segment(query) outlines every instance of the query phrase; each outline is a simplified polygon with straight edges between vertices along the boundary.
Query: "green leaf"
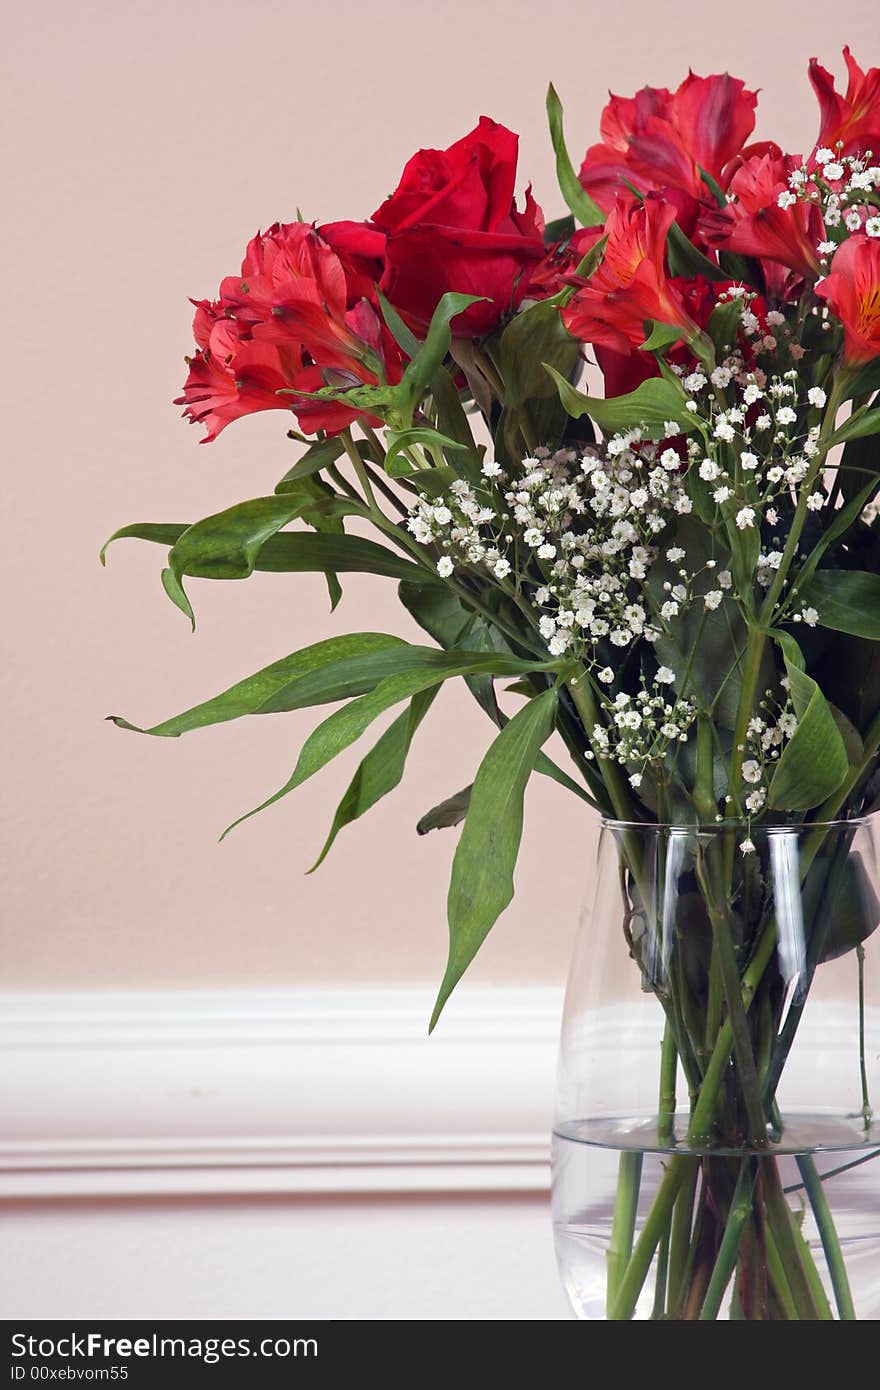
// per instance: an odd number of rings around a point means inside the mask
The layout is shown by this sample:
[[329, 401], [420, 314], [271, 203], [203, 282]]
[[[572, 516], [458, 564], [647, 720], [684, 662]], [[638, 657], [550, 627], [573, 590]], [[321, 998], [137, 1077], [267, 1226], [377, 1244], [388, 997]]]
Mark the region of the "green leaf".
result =
[[395, 309], [386, 298], [382, 291], [377, 289], [377, 294], [380, 307], [387, 326], [395, 340], [410, 359], [414, 358], [420, 350], [422, 345], [420, 340], [415, 336]]
[[466, 675], [472, 666], [478, 672], [491, 673], [494, 661], [506, 672], [512, 661], [520, 672], [536, 664], [501, 654], [475, 654], [452, 652], [402, 642], [393, 649], [373, 652], [344, 659], [299, 677], [289, 685], [277, 688], [260, 708], [260, 713], [272, 713], [345, 699], [373, 689], [386, 678], [415, 671], [431, 673], [436, 671], [438, 680], [446, 679], [450, 675]]
[[847, 369], [845, 373], [840, 374], [841, 399], [855, 399], [865, 396], [869, 396], [880, 389], [880, 355], [859, 367]]
[[386, 473], [393, 478], [413, 475], [415, 471], [404, 451], [416, 445], [438, 450], [447, 449], [457, 452], [465, 450], [467, 446], [433, 429], [425, 427], [417, 427], [404, 431], [387, 431], [388, 447], [384, 464]]
[[[448, 679], [474, 672], [517, 674], [539, 665], [498, 654], [445, 653], [426, 648], [417, 650], [423, 658], [417, 668], [399, 670], [379, 682], [373, 689], [334, 712], [315, 729], [306, 741], [291, 777], [276, 793], [228, 827], [221, 839], [242, 822], [273, 804], [304, 783], [359, 738], [373, 721], [392, 706], [441, 684]], [[277, 693], [262, 707], [265, 711], [290, 707], [283, 691]], [[321, 673], [317, 671], [313, 677], [304, 677], [302, 681], [318, 687]]]
[[815, 607], [818, 613], [818, 623], [823, 627], [880, 642], [880, 575], [861, 571], [817, 570], [806, 584], [796, 586], [799, 605]]
[[567, 380], [578, 360], [581, 344], [566, 331], [558, 308], [553, 301], [542, 301], [522, 310], [513, 317], [501, 334], [498, 349], [499, 366], [505, 386], [505, 403], [510, 410], [520, 410], [532, 400], [553, 397], [555, 388], [543, 364], [549, 364]]
[[685, 405], [686, 398], [679, 384], [660, 378], [652, 378], [644, 382], [631, 393], [610, 398], [591, 397], [578, 391], [549, 364], [545, 368], [555, 380], [561, 401], [570, 417], [577, 419], [584, 415], [590, 415], [607, 435], [639, 426], [644, 428], [646, 435], [657, 438], [666, 437], [670, 432], [666, 425], [672, 424], [683, 433], [696, 429], [696, 421]]
[[193, 632], [196, 625], [195, 615], [189, 600], [177, 576], [172, 569], [165, 567], [161, 573], [161, 582], [166, 593], [172, 602], [190, 620]]
[[718, 351], [731, 350], [736, 346], [737, 338], [741, 325], [744, 303], [743, 299], [732, 299], [715, 307], [710, 316], [708, 324], [708, 334]]
[[576, 227], [575, 219], [570, 213], [562, 217], [552, 220], [545, 225], [544, 234], [545, 245], [549, 246], [560, 242], [569, 240], [574, 234]]
[[563, 126], [563, 108], [555, 88], [550, 84], [547, 95], [546, 106], [552, 145], [555, 153], [557, 178], [564, 200], [576, 219], [585, 227], [597, 226], [604, 223], [605, 215], [599, 207], [580, 184], [566, 147]]
[[[297, 531], [277, 534], [265, 542], [257, 555], [254, 566], [255, 571], [280, 573], [311, 572], [356, 572], [373, 574], [445, 589], [439, 576], [369, 539], [345, 534], [319, 534]], [[106, 544], [121, 538], [136, 538], [166, 545], [190, 528], [184, 525], [140, 523], [119, 530]]]
[[880, 407], [864, 411], [864, 413], [856, 412], [847, 419], [835, 432], [831, 439], [829, 448], [849, 440], [872, 436], [880, 433]]
[[716, 281], [728, 278], [718, 265], [712, 261], [696, 248], [683, 231], [677, 222], [672, 222], [667, 239], [667, 252], [671, 276], [690, 278], [700, 276]]
[[807, 811], [819, 805], [841, 785], [849, 770], [846, 748], [827, 701], [815, 681], [786, 658], [786, 666], [792, 700], [798, 720], [797, 728], [781, 754], [769, 786], [768, 804], [771, 809], [789, 811]]
[[661, 351], [681, 341], [683, 335], [682, 328], [657, 321], [652, 321], [651, 330], [645, 342], [639, 346], [639, 351]]
[[195, 523], [187, 529], [173, 546], [169, 556], [169, 567], [180, 581], [184, 575], [215, 579], [239, 579], [248, 577], [253, 571], [256, 558], [264, 543], [300, 514], [303, 507], [303, 499], [273, 495], [245, 501]]
[[555, 722], [557, 692], [552, 687], [520, 709], [496, 738], [482, 762], [472, 788], [469, 807], [455, 855], [448, 898], [450, 943], [448, 962], [430, 1024], [433, 1030], [446, 1001], [498, 917], [510, 903], [514, 892], [513, 874], [522, 834], [524, 791], [541, 747], [549, 737]]
[[324, 860], [341, 829], [362, 816], [382, 798], [398, 786], [402, 778], [408, 753], [415, 733], [438, 692], [439, 686], [415, 696], [407, 710], [396, 718], [361, 762], [338, 807], [327, 839], [317, 859], [309, 872], [314, 872]]
[[405, 370], [401, 385], [408, 390], [413, 405], [417, 404], [429, 386], [434, 375], [441, 366], [449, 351], [452, 337], [451, 320], [474, 303], [483, 301], [485, 297], [447, 291], [442, 296], [434, 312], [425, 340]]
[[292, 491], [299, 482], [313, 476], [332, 464], [344, 454], [344, 445], [337, 435], [311, 445], [284, 475], [276, 486], [275, 490], [276, 494]]
[[[340, 666], [353, 660], [384, 652], [394, 651], [407, 645], [401, 638], [387, 634], [366, 632], [337, 636], [306, 647], [275, 662], [238, 682], [220, 694], [150, 728], [137, 727], [119, 716], [110, 716], [111, 721], [125, 729], [161, 737], [177, 737], [192, 730], [229, 721], [243, 716], [264, 712], [263, 708], [274, 694], [319, 669], [335, 673], [338, 680]], [[349, 695], [371, 688], [368, 675], [367, 684], [348, 690]], [[374, 685], [387, 671], [373, 677]]]
[[106, 553], [110, 545], [118, 539], [129, 538], [142, 539], [166, 546], [173, 546], [180, 537], [189, 527], [189, 523], [133, 523], [114, 532], [102, 547], [99, 556], [102, 565], [106, 565]]
[[420, 836], [427, 834], [432, 830], [453, 827], [458, 824], [465, 818], [470, 803], [472, 784], [444, 800], [420, 818], [415, 828]]

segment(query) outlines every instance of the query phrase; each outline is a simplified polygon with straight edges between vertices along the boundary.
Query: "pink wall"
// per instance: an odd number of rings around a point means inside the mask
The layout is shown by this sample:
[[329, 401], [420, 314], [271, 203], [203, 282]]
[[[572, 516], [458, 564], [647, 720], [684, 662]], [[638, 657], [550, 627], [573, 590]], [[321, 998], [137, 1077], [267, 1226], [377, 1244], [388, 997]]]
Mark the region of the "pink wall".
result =
[[[280, 415], [242, 422], [205, 450], [171, 405], [190, 343], [187, 295], [206, 295], [237, 266], [247, 236], [276, 218], [366, 216], [393, 186], [405, 158], [420, 145], [447, 145], [485, 111], [522, 132], [521, 170], [550, 216], [560, 211], [543, 117], [544, 90], [551, 75], [565, 99], [570, 142], [577, 155], [594, 136], [605, 90], [676, 83], [687, 71], [731, 70], [762, 89], [758, 129], [794, 149], [812, 143], [817, 119], [804, 68], [811, 53], [840, 70], [839, 49], [847, 40], [864, 63], [880, 61], [875, 0], [847, 0], [823, 9], [745, 0], [733, 7], [680, 4], [468, 3], [464, 0], [297, 3], [58, 3], [7, 13], [2, 61], [7, 202], [5, 266], [6, 616], [7, 868], [3, 985], [14, 988], [436, 978], [445, 957], [444, 889], [454, 841], [441, 833], [417, 842], [412, 827], [422, 810], [468, 781], [489, 729], [462, 693], [448, 691], [413, 753], [408, 784], [365, 823], [346, 831], [319, 875], [303, 878], [356, 759], [351, 757], [218, 847], [219, 829], [285, 779], [312, 719], [286, 715], [163, 742], [123, 734], [101, 721], [107, 711], [150, 723], [317, 637], [364, 626], [411, 634], [385, 580], [350, 580], [344, 604], [331, 619], [320, 579], [260, 576], [244, 584], [191, 585], [201, 625], [195, 639], [159, 590], [160, 551], [127, 543], [101, 572], [95, 555], [106, 534], [128, 519], [189, 520], [271, 487], [293, 458]], [[591, 821], [566, 794], [543, 784], [530, 795], [517, 902], [489, 942], [477, 967], [483, 979], [554, 981], [562, 976], [594, 839]]]

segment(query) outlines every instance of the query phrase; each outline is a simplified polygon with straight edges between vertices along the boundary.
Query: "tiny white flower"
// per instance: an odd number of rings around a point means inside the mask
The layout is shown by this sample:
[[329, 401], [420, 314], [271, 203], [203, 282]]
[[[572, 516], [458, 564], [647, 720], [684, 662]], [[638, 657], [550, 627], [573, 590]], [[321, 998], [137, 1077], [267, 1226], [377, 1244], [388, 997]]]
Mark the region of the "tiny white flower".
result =
[[834, 152], [829, 147], [820, 147], [815, 154], [815, 158], [818, 164], [824, 164], [831, 161], [835, 158]]
[[668, 666], [660, 666], [655, 677], [655, 681], [659, 684], [672, 684], [675, 680], [675, 674]]
[[642, 781], [642, 774], [635, 773], [630, 776], [629, 780], [630, 784], [634, 789], [638, 789], [641, 785]]
[[718, 573], [718, 582], [720, 587], [725, 590], [731, 589], [732, 585], [732, 575], [730, 571], [725, 570]]
[[782, 406], [777, 413], [777, 422], [783, 425], [794, 424], [797, 418], [796, 412], [790, 406]]
[[705, 481], [714, 481], [720, 476], [721, 470], [718, 464], [710, 459], [706, 459], [700, 464], [699, 471], [699, 477]]
[[786, 712], [780, 715], [778, 722], [778, 727], [786, 737], [790, 738], [796, 730], [798, 722], [795, 714], [791, 712]]
[[609, 684], [613, 682], [614, 676], [614, 671], [608, 666], [606, 666], [598, 672], [598, 679], [605, 684]]
[[446, 506], [440, 505], [433, 508], [433, 515], [434, 519], [439, 525], [444, 526], [448, 525], [452, 520], [452, 513]]
[[743, 507], [737, 514], [735, 519], [737, 527], [741, 530], [744, 530], [753, 527], [755, 522], [755, 510], [750, 507]]
[[668, 601], [662, 605], [660, 612], [661, 617], [667, 620], [677, 616], [679, 609], [678, 603], [672, 601]]
[[772, 420], [770, 415], [766, 413], [759, 416], [758, 416], [755, 422], [755, 428], [760, 431], [764, 431], [772, 427]]
[[688, 392], [695, 393], [700, 391], [706, 384], [706, 377], [700, 371], [696, 371], [686, 376], [683, 380], [683, 386]]
[[728, 385], [732, 378], [732, 373], [728, 367], [720, 366], [714, 369], [710, 375], [710, 379], [713, 385], [717, 388], [722, 389]]
[[766, 800], [766, 791], [762, 788], [748, 794], [745, 800], [746, 807], [749, 812], [754, 814], [761, 810]]
[[713, 590], [706, 593], [704, 600], [705, 609], [712, 611], [718, 608], [723, 600], [723, 594], [721, 590]]
[[686, 553], [683, 548], [674, 546], [668, 548], [666, 552], [666, 557], [670, 562], [675, 563], [684, 559]]
[[726, 418], [719, 417], [714, 429], [714, 436], [726, 442], [732, 441], [735, 436], [735, 430]]
[[506, 559], [502, 558], [496, 560], [492, 568], [496, 576], [500, 579], [505, 578], [511, 571], [511, 565]]
[[817, 610], [813, 607], [808, 607], [803, 610], [801, 615], [802, 619], [807, 626], [814, 627], [817, 625], [819, 615]]
[[823, 165], [823, 177], [830, 182], [838, 181], [843, 177], [844, 171], [843, 166], [835, 160], [831, 160]]
[[451, 576], [454, 570], [454, 565], [452, 559], [448, 556], [444, 556], [437, 562], [437, 572], [443, 578], [447, 578]]
[[751, 838], [746, 838], [740, 845], [740, 851], [743, 856], [756, 852], [754, 843]]
[[816, 492], [808, 496], [807, 501], [807, 506], [809, 510], [816, 511], [821, 510], [824, 506], [827, 500], [825, 494], [821, 492]]
[[557, 551], [555, 546], [550, 543], [544, 543], [538, 547], [537, 554], [540, 559], [553, 559], [556, 555]]
[[781, 327], [785, 322], [785, 315], [778, 310], [772, 309], [766, 313], [766, 322], [772, 327]]
[[742, 766], [742, 775], [744, 780], [751, 784], [755, 784], [761, 781], [762, 775], [762, 770], [760, 765], [755, 759], [745, 760]]
[[867, 219], [865, 223], [864, 230], [869, 237], [876, 238], [880, 238], [880, 216], [875, 216]]
[[681, 459], [677, 451], [671, 448], [667, 448], [660, 456], [660, 462], [663, 468], [669, 471], [677, 471], [681, 464]]
[[807, 396], [809, 403], [815, 407], [822, 408], [826, 404], [827, 396], [825, 391], [820, 387], [813, 386], [809, 389]]
[[834, 254], [835, 250], [837, 249], [837, 245], [835, 242], [826, 240], [818, 243], [818, 249], [820, 255], [826, 256]]
[[782, 209], [787, 209], [794, 205], [797, 200], [795, 194], [789, 191], [783, 191], [778, 195], [777, 202], [778, 206]]
[[750, 451], [744, 451], [740, 457], [740, 462], [743, 469], [749, 471], [757, 469], [759, 462], [758, 456]]
[[722, 504], [728, 500], [732, 494], [731, 488], [725, 486], [720, 486], [712, 492], [713, 500], [718, 504]]

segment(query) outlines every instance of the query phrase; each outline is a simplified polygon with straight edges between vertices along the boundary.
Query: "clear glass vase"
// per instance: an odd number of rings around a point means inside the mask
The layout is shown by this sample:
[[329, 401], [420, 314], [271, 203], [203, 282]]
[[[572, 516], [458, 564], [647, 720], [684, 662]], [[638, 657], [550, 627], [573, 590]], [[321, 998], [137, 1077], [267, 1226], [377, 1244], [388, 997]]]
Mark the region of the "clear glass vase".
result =
[[593, 907], [584, 914], [567, 991], [561, 1041], [553, 1159], [554, 1230], [562, 1280], [576, 1316], [585, 1319], [820, 1320], [880, 1317], [880, 1123], [872, 1120], [871, 1099], [880, 1096], [880, 889], [877, 870], [878, 816], [809, 826], [653, 826], [606, 822], [602, 829]]

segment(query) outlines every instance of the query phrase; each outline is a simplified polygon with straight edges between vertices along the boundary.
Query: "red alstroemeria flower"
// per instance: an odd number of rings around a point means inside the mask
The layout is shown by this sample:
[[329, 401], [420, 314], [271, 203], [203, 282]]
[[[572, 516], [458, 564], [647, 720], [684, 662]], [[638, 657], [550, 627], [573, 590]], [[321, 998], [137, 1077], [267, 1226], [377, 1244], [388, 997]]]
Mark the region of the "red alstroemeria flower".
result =
[[743, 82], [726, 74], [703, 78], [690, 73], [675, 92], [645, 87], [632, 98], [613, 96], [601, 115], [601, 142], [589, 148], [580, 171], [580, 182], [604, 211], [609, 211], [617, 195], [626, 197], [628, 184], [644, 193], [651, 191], [676, 192], [681, 225], [694, 220], [696, 205], [710, 198], [701, 169], [726, 188], [726, 168], [740, 153], [753, 128], [757, 93], [746, 89]]
[[649, 195], [642, 204], [629, 205], [619, 199], [608, 217], [604, 230], [607, 240], [601, 265], [563, 311], [563, 320], [570, 333], [581, 340], [603, 346], [625, 354], [645, 341], [645, 321], [650, 320], [679, 327], [683, 338], [692, 338], [699, 331], [674, 284], [667, 275], [665, 267], [666, 237], [675, 215], [675, 208], [663, 199]]
[[849, 77], [845, 95], [836, 92], [834, 77], [814, 58], [809, 61], [809, 77], [820, 106], [820, 127], [816, 148], [827, 148], [845, 155], [871, 150], [875, 156], [880, 155], [880, 68], [861, 69], [847, 46], [842, 49]]
[[736, 199], [725, 208], [709, 211], [704, 215], [701, 226], [703, 236], [710, 245], [779, 263], [808, 280], [814, 280], [819, 276], [818, 244], [826, 238], [820, 211], [814, 203], [794, 198], [790, 206], [779, 206], [780, 195], [792, 196], [789, 181], [790, 174], [803, 166], [799, 157], [778, 155], [771, 152], [748, 158], [737, 170], [731, 181], [730, 192]]
[[833, 256], [830, 272], [816, 287], [816, 294], [825, 301], [844, 326], [844, 360], [851, 365], [859, 365], [880, 356], [880, 241], [858, 233], [844, 241]]
[[419, 330], [428, 324], [444, 291], [453, 291], [481, 296], [484, 300], [455, 317], [453, 331], [458, 336], [475, 336], [493, 330], [523, 299], [530, 266], [543, 257], [543, 214], [527, 189], [523, 212], [514, 203], [519, 138], [507, 128], [483, 116], [476, 129], [444, 151], [421, 150], [408, 161], [396, 190], [373, 215], [373, 223], [387, 235], [384, 272], [379, 286], [393, 305]]
[[400, 380], [402, 354], [363, 291], [368, 289], [375, 299], [375, 281], [368, 277], [383, 243], [378, 236], [356, 236], [353, 224], [335, 224], [341, 256], [308, 223], [276, 224], [250, 241], [240, 275], [223, 280], [217, 302], [197, 302], [193, 331], [199, 351], [189, 362], [189, 374], [180, 399], [186, 418], [207, 425], [207, 443], [234, 419], [263, 409], [294, 409], [304, 429], [337, 432], [358, 417], [356, 412], [334, 402], [305, 402], [277, 392], [297, 390], [314, 392], [324, 384], [323, 371], [341, 372], [354, 384], [376, 384], [380, 375], [390, 383]]

